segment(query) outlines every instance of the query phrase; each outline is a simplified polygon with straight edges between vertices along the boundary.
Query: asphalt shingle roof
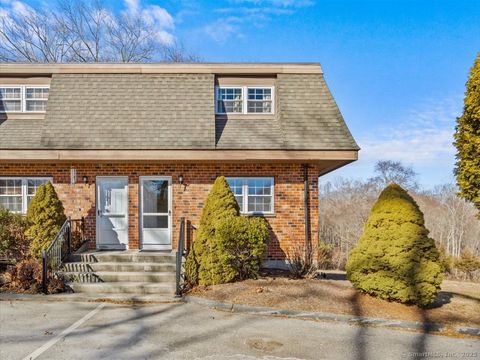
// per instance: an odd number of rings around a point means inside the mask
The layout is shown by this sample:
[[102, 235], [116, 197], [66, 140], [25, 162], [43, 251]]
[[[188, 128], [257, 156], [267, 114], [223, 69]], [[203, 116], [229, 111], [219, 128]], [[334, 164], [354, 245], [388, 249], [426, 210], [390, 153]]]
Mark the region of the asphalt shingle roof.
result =
[[215, 119], [214, 108], [214, 88], [215, 80], [213, 74], [114, 74], [67, 74], [53, 74], [50, 87], [50, 95], [44, 120], [0, 120], [0, 148], [5, 149], [127, 149], [131, 150], [166, 149], [250, 149], [319, 150], [354, 150], [358, 149], [326, 84], [322, 74], [277, 74], [276, 87], [276, 114], [270, 117], [220, 118]]

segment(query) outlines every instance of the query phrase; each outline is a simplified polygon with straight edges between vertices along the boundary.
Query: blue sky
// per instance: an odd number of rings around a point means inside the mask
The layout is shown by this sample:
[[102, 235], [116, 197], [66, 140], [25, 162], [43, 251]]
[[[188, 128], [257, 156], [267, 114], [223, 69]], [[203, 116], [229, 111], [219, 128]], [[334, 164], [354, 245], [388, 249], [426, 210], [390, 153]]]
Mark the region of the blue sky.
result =
[[[399, 160], [413, 167], [419, 174], [420, 181], [426, 188], [453, 180], [454, 149], [451, 145], [456, 116], [461, 113], [465, 81], [476, 54], [480, 49], [480, 1], [404, 0], [365, 1], [361, 0], [234, 0], [216, 1], [168, 0], [164, 1], [144, 0], [104, 1], [118, 11], [133, 8], [158, 14], [158, 23], [164, 33], [182, 42], [206, 61], [320, 62], [324, 70], [326, 79], [350, 129], [362, 148], [359, 161], [335, 172], [329, 176], [370, 177], [374, 162], [380, 159]], [[1, 0], [5, 6], [13, 6], [13, 0]], [[34, 6], [42, 1], [24, 1]]]

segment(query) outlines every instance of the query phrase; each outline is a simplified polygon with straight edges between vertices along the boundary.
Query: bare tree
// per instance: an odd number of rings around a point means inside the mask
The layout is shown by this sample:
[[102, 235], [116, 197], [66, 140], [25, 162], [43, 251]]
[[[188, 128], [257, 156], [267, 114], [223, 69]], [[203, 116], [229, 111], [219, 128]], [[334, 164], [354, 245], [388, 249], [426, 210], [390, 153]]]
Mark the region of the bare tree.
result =
[[21, 12], [9, 13], [0, 17], [0, 62], [31, 62], [40, 63], [49, 62], [53, 63], [62, 62], [144, 62], [155, 61], [178, 62], [194, 62], [199, 61], [199, 57], [188, 53], [182, 45], [175, 41], [171, 42], [160, 38], [158, 29], [141, 11], [122, 11], [118, 13], [104, 6], [100, 0], [59, 0], [56, 6], [48, 8], [39, 7], [34, 9], [25, 6]]
[[430, 231], [430, 235], [436, 242], [438, 246], [444, 249], [446, 254], [458, 259], [464, 251], [470, 250], [475, 256], [480, 256], [480, 223], [475, 216], [476, 212], [474, 206], [457, 196], [457, 188], [452, 184], [447, 184], [437, 187], [430, 191], [420, 191], [416, 182], [413, 170], [392, 162], [377, 163], [377, 176], [366, 181], [337, 178], [334, 182], [319, 183], [319, 245], [325, 244], [333, 249], [331, 263], [335, 268], [343, 268], [350, 251], [356, 244], [362, 233], [372, 207], [384, 185], [393, 182], [410, 185], [409, 192], [417, 202], [424, 214], [426, 226]]
[[404, 165], [401, 162], [388, 160], [383, 160], [377, 162], [374, 169], [376, 176], [369, 180], [381, 188], [385, 187], [391, 183], [396, 183], [401, 186], [407, 189], [412, 190], [417, 190], [419, 187], [418, 183], [416, 179], [417, 174], [412, 168]]
[[5, 62], [60, 62], [65, 61], [69, 48], [62, 40], [62, 35], [58, 30], [57, 25], [53, 19], [49, 17], [45, 11], [41, 9], [36, 11], [26, 8], [22, 13], [8, 17], [4, 16], [0, 18], [0, 61]]

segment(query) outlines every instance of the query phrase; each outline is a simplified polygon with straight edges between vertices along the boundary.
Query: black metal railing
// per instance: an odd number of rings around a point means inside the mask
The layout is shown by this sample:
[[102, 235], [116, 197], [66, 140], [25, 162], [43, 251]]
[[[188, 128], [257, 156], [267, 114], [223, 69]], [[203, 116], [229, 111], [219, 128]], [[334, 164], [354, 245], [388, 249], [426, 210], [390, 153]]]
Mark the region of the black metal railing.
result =
[[71, 253], [72, 227], [72, 223], [70, 218], [67, 218], [55, 238], [46, 250], [42, 251], [42, 289], [44, 293], [47, 293], [47, 281], [48, 271], [58, 271], [62, 265], [64, 261]]
[[177, 251], [176, 256], [176, 290], [175, 297], [181, 297], [183, 292], [184, 284], [183, 258], [185, 255], [185, 219], [183, 216], [180, 220], [180, 233]]

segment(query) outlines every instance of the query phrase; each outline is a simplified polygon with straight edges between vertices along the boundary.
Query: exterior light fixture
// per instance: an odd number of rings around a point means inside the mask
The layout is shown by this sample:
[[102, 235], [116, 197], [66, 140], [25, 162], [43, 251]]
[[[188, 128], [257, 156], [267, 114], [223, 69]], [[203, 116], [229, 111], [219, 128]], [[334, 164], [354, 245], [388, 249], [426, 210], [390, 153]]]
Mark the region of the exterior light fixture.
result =
[[84, 184], [88, 184], [88, 176], [84, 175], [83, 178], [83, 182]]
[[184, 176], [183, 175], [179, 175], [178, 178], [179, 183], [182, 184], [184, 183]]

